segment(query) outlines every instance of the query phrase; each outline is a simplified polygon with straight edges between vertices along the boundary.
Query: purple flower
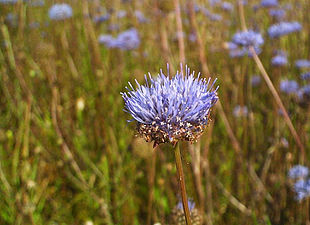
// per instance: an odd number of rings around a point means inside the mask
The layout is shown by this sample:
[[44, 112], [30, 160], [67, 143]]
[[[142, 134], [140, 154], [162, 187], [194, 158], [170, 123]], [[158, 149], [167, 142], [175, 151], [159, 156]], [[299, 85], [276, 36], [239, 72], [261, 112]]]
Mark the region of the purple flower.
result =
[[307, 167], [300, 165], [296, 165], [290, 169], [288, 173], [289, 178], [293, 179], [306, 178], [309, 174], [309, 169]]
[[73, 14], [71, 6], [67, 4], [63, 3], [64, 4], [56, 4], [52, 6], [49, 10], [49, 15], [50, 19], [55, 20], [62, 20], [66, 19], [71, 18]]
[[310, 181], [309, 179], [305, 180], [301, 179], [297, 181], [294, 185], [294, 190], [296, 193], [296, 198], [299, 202], [300, 201], [309, 196], [310, 194]]
[[235, 106], [235, 107], [233, 111], [233, 115], [236, 117], [246, 117], [248, 114], [248, 110], [247, 106], [242, 106], [239, 105]]
[[298, 83], [294, 80], [282, 80], [280, 83], [280, 90], [283, 92], [288, 94], [297, 93], [299, 87]]
[[226, 11], [232, 11], [233, 9], [234, 8], [232, 3], [228, 2], [224, 2], [221, 4], [221, 8]]
[[277, 19], [278, 20], [280, 20], [284, 18], [286, 14], [286, 11], [282, 9], [270, 9], [269, 11], [269, 15]]
[[144, 15], [141, 11], [137, 10], [134, 12], [135, 16], [139, 22], [140, 23], [147, 23], [149, 21]]
[[301, 24], [297, 22], [282, 22], [275, 24], [269, 27], [268, 29], [268, 33], [271, 38], [277, 38], [285, 35], [291, 33], [296, 32], [301, 30], [302, 28]]
[[17, 3], [18, 0], [0, 0], [0, 3], [3, 4], [13, 4]]
[[285, 66], [287, 63], [287, 58], [286, 54], [277, 54], [279, 55], [274, 56], [271, 61], [272, 65], [277, 66]]
[[99, 36], [98, 40], [100, 44], [104, 44], [107, 48], [113, 48], [117, 47], [117, 40], [110, 35], [107, 35], [103, 34]]
[[103, 15], [102, 15], [94, 17], [93, 21], [96, 23], [101, 23], [106, 21], [110, 19], [110, 14], [105, 14]]
[[232, 39], [232, 42], [238, 45], [244, 46], [247, 47], [251, 46], [258, 47], [264, 43], [264, 41], [260, 33], [258, 33], [252, 30], [247, 30], [249, 31], [240, 32], [235, 34]]
[[305, 72], [307, 73], [304, 73], [300, 75], [302, 80], [306, 80], [310, 81], [310, 72]]
[[196, 78], [193, 72], [186, 66], [184, 75], [181, 65], [181, 72], [178, 71], [174, 77], [170, 77], [168, 68], [168, 76], [165, 75], [162, 70], [154, 80], [149, 73], [149, 81], [145, 75], [146, 85], [140, 85], [136, 80], [137, 90], [129, 83], [130, 88], [126, 88], [128, 92], [121, 94], [125, 102], [125, 110], [134, 118], [130, 121], [137, 121], [137, 132], [147, 141], [154, 141], [155, 146], [161, 143], [170, 143], [174, 144], [180, 140], [195, 141], [199, 138], [208, 122], [211, 109], [218, 99], [216, 92], [218, 88], [212, 90], [214, 83], [210, 86], [211, 79], [200, 79], [200, 72]]
[[124, 50], [132, 50], [138, 48], [140, 44], [140, 39], [138, 33], [138, 32], [135, 28], [131, 28], [131, 29], [125, 31], [119, 34], [116, 41], [117, 41], [117, 47]]
[[261, 4], [260, 2], [261, 7], [274, 7], [278, 5], [278, 1], [276, 0], [261, 0]]
[[297, 94], [300, 101], [310, 101], [310, 85], [305, 85], [307, 86], [303, 86], [302, 88], [300, 88]]
[[[190, 199], [188, 199], [188, 205], [189, 211], [192, 211], [195, 207], [195, 202]], [[179, 201], [177, 205], [177, 209], [182, 210], [183, 210], [183, 205], [182, 201]]]
[[295, 63], [296, 67], [301, 68], [310, 68], [310, 61], [305, 59], [299, 59], [301, 60], [296, 60]]
[[253, 87], [257, 87], [261, 82], [261, 77], [257, 75], [256, 75], [252, 77], [251, 80], [251, 84]]

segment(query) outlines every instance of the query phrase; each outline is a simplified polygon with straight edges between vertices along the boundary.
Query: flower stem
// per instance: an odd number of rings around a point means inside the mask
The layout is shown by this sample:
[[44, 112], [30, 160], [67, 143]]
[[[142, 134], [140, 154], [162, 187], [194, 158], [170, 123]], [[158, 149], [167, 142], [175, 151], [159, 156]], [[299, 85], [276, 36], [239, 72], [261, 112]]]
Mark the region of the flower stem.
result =
[[186, 193], [185, 182], [184, 177], [182, 164], [180, 151], [179, 144], [180, 143], [177, 143], [175, 149], [175, 154], [176, 166], [178, 174], [178, 178], [181, 191], [182, 201], [184, 213], [187, 225], [191, 225], [190, 212], [189, 213], [188, 202]]

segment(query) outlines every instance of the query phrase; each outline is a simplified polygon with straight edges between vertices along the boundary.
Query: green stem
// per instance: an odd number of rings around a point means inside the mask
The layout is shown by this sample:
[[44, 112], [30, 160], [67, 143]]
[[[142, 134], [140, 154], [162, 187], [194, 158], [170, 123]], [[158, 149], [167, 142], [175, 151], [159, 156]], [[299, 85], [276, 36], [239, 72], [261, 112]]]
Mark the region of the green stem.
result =
[[182, 201], [184, 213], [187, 225], [191, 225], [190, 212], [189, 213], [188, 202], [186, 192], [184, 176], [183, 171], [181, 157], [179, 145], [179, 143], [177, 143], [175, 149], [175, 154], [176, 166], [178, 174], [178, 178], [181, 191]]

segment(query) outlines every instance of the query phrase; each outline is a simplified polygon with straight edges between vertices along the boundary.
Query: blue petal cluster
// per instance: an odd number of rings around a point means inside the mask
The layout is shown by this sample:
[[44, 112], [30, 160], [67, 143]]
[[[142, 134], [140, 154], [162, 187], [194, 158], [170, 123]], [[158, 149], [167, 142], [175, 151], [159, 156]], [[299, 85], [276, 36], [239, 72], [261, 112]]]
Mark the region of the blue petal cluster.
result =
[[[195, 202], [193, 200], [189, 199], [188, 200], [188, 207], [191, 212], [195, 207]], [[176, 207], [178, 208], [176, 209], [183, 210], [183, 204], [181, 200], [180, 200], [177, 205]]]
[[264, 43], [264, 41], [261, 34], [252, 30], [247, 30], [249, 31], [240, 32], [235, 34], [232, 39], [232, 42], [238, 45], [247, 47], [251, 46], [258, 47]]
[[306, 80], [310, 81], [310, 72], [307, 72], [300, 75], [300, 76], [302, 80]]
[[299, 99], [301, 103], [307, 103], [307, 106], [310, 102], [310, 85], [306, 85], [301, 88], [299, 90], [297, 94]]
[[108, 48], [118, 48], [124, 50], [132, 50], [138, 48], [140, 44], [140, 40], [138, 32], [136, 29], [132, 28], [121, 33], [116, 37], [118, 38], [114, 38], [110, 35], [100, 35], [98, 39], [99, 43], [103, 44]]
[[17, 3], [18, 0], [0, 0], [0, 3], [3, 4], [12, 4]]
[[286, 11], [283, 9], [270, 9], [269, 11], [269, 15], [277, 19], [278, 20], [280, 20], [284, 18], [286, 14]]
[[290, 94], [297, 93], [299, 87], [298, 83], [294, 80], [282, 80], [280, 83], [280, 90], [285, 93]]
[[309, 174], [309, 169], [307, 167], [300, 165], [296, 165], [290, 169], [288, 173], [289, 178], [294, 179], [306, 178]]
[[282, 22], [275, 24], [269, 27], [268, 30], [268, 35], [272, 38], [277, 38], [286, 35], [290, 33], [296, 32], [301, 30], [302, 28], [301, 24], [297, 22]]
[[73, 14], [71, 6], [67, 4], [63, 3], [64, 4], [56, 4], [52, 6], [49, 10], [49, 15], [50, 19], [55, 20], [63, 20], [69, 18], [71, 18]]
[[137, 87], [136, 91], [130, 82], [129, 85], [130, 88], [126, 87], [128, 93], [121, 93], [125, 103], [125, 111], [129, 113], [137, 123], [137, 132], [148, 141], [154, 141], [154, 146], [163, 143], [170, 143], [175, 144], [178, 140], [195, 141], [201, 135], [205, 127], [208, 123], [210, 111], [212, 107], [218, 99], [216, 92], [218, 88], [212, 90], [214, 83], [210, 86], [211, 79], [200, 79], [200, 72], [196, 78], [194, 72], [191, 73], [189, 68], [186, 66], [184, 75], [181, 65], [181, 72], [177, 72], [174, 77], [169, 77], [169, 66], [168, 68], [168, 76], [166, 76], [161, 69], [156, 80], [149, 73], [149, 80], [145, 74], [146, 85], [141, 85], [136, 81]]
[[308, 178], [309, 174], [309, 170], [307, 167], [300, 165], [296, 165], [290, 169], [288, 173], [288, 177], [291, 179], [294, 179], [295, 181], [293, 188], [296, 194], [296, 199], [299, 201], [303, 200], [305, 198], [310, 196], [310, 179]]
[[303, 200], [305, 198], [310, 196], [310, 179], [305, 180], [303, 179], [299, 179], [294, 185], [294, 190], [296, 193], [296, 199], [299, 201]]
[[261, 82], [261, 77], [258, 75], [254, 75], [251, 79], [251, 84], [253, 87], [257, 87]]
[[305, 59], [299, 59], [301, 60], [296, 60], [295, 63], [296, 67], [301, 68], [310, 68], [310, 61]]
[[274, 7], [278, 5], [278, 1], [276, 0], [261, 0], [260, 6], [263, 7]]
[[283, 51], [279, 52], [276, 56], [273, 57], [271, 61], [272, 65], [277, 66], [284, 66], [288, 63], [287, 56], [285, 53], [286, 52], [281, 52]]

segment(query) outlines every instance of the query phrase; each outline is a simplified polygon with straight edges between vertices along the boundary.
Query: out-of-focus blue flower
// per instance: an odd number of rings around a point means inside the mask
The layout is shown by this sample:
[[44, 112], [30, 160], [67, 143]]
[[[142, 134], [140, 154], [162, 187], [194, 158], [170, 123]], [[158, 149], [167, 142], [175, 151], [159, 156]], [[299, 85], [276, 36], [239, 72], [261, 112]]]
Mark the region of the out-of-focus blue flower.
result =
[[302, 80], [306, 80], [310, 81], [310, 72], [307, 72], [300, 75], [300, 76]]
[[190, 33], [188, 36], [188, 40], [191, 42], [196, 42], [197, 38], [197, 37], [194, 33]]
[[117, 38], [117, 47], [124, 50], [130, 50], [138, 48], [139, 44], [140, 44], [140, 40], [138, 32], [135, 28], [131, 28], [131, 29], [125, 31], [119, 34]]
[[296, 198], [299, 202], [300, 201], [309, 196], [310, 194], [310, 181], [309, 179], [305, 180], [303, 179], [301, 179], [297, 181], [294, 185], [294, 190], [296, 194]]
[[41, 7], [45, 5], [45, 1], [43, 0], [29, 0], [29, 2], [30, 6], [37, 7]]
[[119, 18], [120, 19], [126, 17], [127, 13], [125, 10], [119, 10], [119, 12], [118, 10], [116, 14], [117, 18]]
[[300, 165], [296, 165], [290, 169], [288, 173], [289, 178], [294, 179], [298, 179], [302, 178], [302, 179], [306, 178], [309, 174], [309, 169], [307, 167]]
[[258, 47], [264, 43], [264, 41], [260, 33], [256, 32], [255, 32], [252, 30], [247, 30], [249, 31], [239, 32], [233, 35], [232, 42], [236, 43], [235, 44], [247, 47], [251, 46]]
[[261, 77], [258, 75], [254, 75], [251, 79], [251, 84], [253, 87], [257, 87], [261, 82]]
[[222, 2], [221, 7], [223, 10], [228, 11], [232, 11], [234, 7], [232, 3], [228, 2]]
[[136, 19], [137, 17], [138, 22], [141, 23], [146, 23], [150, 21], [144, 16], [144, 15], [141, 11], [137, 10], [134, 12]]
[[64, 4], [56, 4], [52, 6], [49, 10], [49, 15], [50, 19], [55, 20], [63, 20], [69, 18], [71, 18], [73, 14], [71, 6], [67, 4], [63, 3]]
[[276, 0], [261, 0], [260, 6], [263, 7], [274, 7], [278, 5], [278, 1]]
[[210, 12], [208, 9], [202, 7], [201, 10], [202, 13], [211, 20], [214, 21], [218, 21], [222, 20], [222, 16], [218, 14]]
[[[195, 207], [195, 202], [190, 199], [188, 199], [188, 207], [191, 212]], [[177, 209], [182, 210], [183, 210], [183, 204], [181, 200], [180, 200], [177, 205]]]
[[145, 74], [146, 85], [141, 85], [136, 81], [138, 87], [136, 89], [129, 83], [130, 88], [126, 88], [128, 92], [121, 94], [125, 102], [125, 110], [134, 118], [130, 121], [137, 121], [137, 132], [147, 141], [154, 141], [155, 146], [161, 143], [170, 143], [174, 144], [181, 140], [194, 142], [199, 138], [208, 122], [211, 109], [218, 99], [217, 92], [217, 88], [213, 90], [214, 83], [210, 86], [211, 79], [200, 79], [200, 72], [196, 78], [193, 72], [186, 66], [184, 75], [181, 65], [181, 72], [178, 71], [174, 77], [170, 77], [168, 67], [168, 76], [165, 75], [161, 69], [156, 80], [149, 74], [149, 82]]
[[301, 88], [299, 90], [297, 94], [300, 101], [310, 101], [310, 85], [306, 85]]
[[271, 61], [272, 65], [277, 66], [284, 66], [286, 65], [288, 61], [287, 60], [287, 56], [284, 52], [280, 52], [280, 53], [273, 57]]
[[275, 24], [269, 27], [268, 29], [268, 33], [271, 38], [277, 38], [285, 35], [290, 33], [300, 31], [302, 28], [301, 24], [297, 22], [281, 22], [276, 24]]
[[235, 106], [235, 107], [233, 111], [233, 115], [238, 118], [241, 117], [246, 117], [248, 114], [248, 110], [247, 106], [242, 106], [239, 105]]
[[18, 2], [18, 0], [0, 0], [0, 3], [3, 4], [13, 4]]
[[117, 41], [115, 37], [114, 39], [111, 35], [107, 35], [103, 34], [99, 36], [98, 40], [100, 44], [104, 44], [107, 48], [116, 48], [117, 46]]
[[296, 67], [301, 68], [310, 68], [310, 61], [305, 59], [299, 59], [301, 60], [296, 60], [295, 63]]
[[5, 22], [7, 22], [10, 26], [15, 27], [18, 25], [18, 18], [16, 14], [12, 13], [8, 13], [5, 18]]
[[280, 90], [285, 93], [290, 94], [297, 93], [299, 87], [298, 83], [294, 80], [282, 80], [280, 83]]
[[221, 0], [209, 0], [209, 4], [212, 6], [216, 5], [221, 3]]
[[280, 20], [284, 18], [286, 14], [286, 11], [282, 9], [270, 9], [269, 11], [269, 15], [277, 19], [278, 20]]
[[110, 19], [110, 14], [107, 13], [107, 14], [102, 15], [94, 17], [93, 20], [95, 23], [101, 23], [106, 21]]

